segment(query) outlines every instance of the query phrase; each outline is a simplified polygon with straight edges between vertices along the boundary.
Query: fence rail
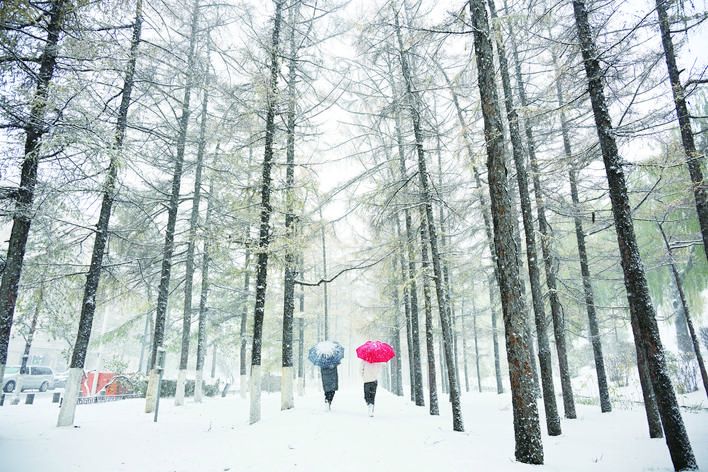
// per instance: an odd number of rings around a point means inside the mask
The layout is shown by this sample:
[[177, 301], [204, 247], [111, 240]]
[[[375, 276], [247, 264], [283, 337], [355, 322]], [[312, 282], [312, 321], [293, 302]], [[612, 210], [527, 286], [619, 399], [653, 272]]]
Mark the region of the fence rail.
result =
[[143, 398], [143, 395], [139, 394], [125, 394], [123, 395], [100, 395], [85, 397], [79, 397], [77, 400], [77, 405], [82, 404], [92, 404], [109, 402], [135, 398]]

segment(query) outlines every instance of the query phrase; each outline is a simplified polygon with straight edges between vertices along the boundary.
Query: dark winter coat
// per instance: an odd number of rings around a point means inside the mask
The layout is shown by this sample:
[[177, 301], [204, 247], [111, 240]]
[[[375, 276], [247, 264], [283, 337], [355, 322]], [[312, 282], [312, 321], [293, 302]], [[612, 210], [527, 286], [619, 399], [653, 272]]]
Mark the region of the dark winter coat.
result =
[[335, 367], [321, 367], [321, 374], [323, 389], [325, 392], [338, 390], [338, 373], [336, 365]]

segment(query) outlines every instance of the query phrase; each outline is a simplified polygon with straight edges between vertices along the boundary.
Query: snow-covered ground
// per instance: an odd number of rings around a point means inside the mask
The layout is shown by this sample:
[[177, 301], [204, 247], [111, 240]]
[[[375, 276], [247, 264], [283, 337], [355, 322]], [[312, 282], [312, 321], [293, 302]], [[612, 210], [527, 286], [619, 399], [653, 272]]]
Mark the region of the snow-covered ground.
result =
[[[463, 396], [464, 433], [453, 432], [449, 404], [441, 393], [441, 416], [431, 418], [426, 407], [417, 407], [405, 398], [399, 398], [379, 389], [374, 418], [367, 415], [360, 383], [341, 385], [334, 399], [332, 411], [325, 411], [322, 393], [314, 387], [304, 396], [296, 398], [296, 409], [281, 412], [279, 394], [264, 394], [262, 402], [262, 421], [253, 425], [248, 424], [249, 403], [237, 395], [207, 399], [199, 405], [187, 399], [185, 406], [175, 407], [173, 399], [161, 399], [157, 423], [153, 421], [154, 415], [144, 413], [144, 399], [77, 406], [75, 427], [59, 428], [55, 426], [59, 409], [48, 397], [42, 397], [33, 405], [0, 406], [0, 470], [24, 472], [47, 471], [63, 472], [88, 471], [172, 472], [275, 471], [469, 471], [673, 471], [664, 439], [649, 439], [642, 406], [601, 414], [596, 406], [577, 405], [578, 420], [562, 420], [563, 435], [549, 438], [542, 419], [545, 466], [529, 466], [515, 461], [510, 394], [468, 393]], [[700, 467], [708, 471], [708, 402], [703, 392], [696, 392], [688, 401], [703, 407], [684, 412], [683, 417]]]

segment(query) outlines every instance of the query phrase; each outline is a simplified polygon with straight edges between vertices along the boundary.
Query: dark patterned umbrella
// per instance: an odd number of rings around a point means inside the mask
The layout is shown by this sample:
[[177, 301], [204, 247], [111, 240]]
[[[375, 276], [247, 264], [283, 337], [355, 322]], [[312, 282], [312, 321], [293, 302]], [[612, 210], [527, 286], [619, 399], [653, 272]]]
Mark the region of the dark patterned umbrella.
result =
[[318, 343], [309, 350], [308, 358], [315, 366], [322, 367], [334, 367], [340, 363], [344, 356], [344, 347], [336, 341], [323, 341]]

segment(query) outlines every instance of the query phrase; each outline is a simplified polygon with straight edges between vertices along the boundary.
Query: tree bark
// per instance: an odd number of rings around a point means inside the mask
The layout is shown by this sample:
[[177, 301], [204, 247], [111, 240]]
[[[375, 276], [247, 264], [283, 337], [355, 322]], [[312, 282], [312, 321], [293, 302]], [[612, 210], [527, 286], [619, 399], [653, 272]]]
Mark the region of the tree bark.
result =
[[[393, 278], [394, 287], [391, 291], [394, 303], [394, 318], [392, 332], [392, 346], [395, 352], [401, 352], [400, 327], [400, 320], [401, 302], [396, 282], [395, 274]], [[392, 364], [391, 368], [392, 372], [392, 390], [395, 395], [399, 396], [403, 396], [403, 389], [401, 356], [397, 356], [391, 360]], [[393, 256], [393, 274], [397, 273], [397, 264], [398, 258]]]
[[642, 391], [643, 399], [649, 432], [650, 438], [661, 438], [664, 436], [662, 426], [657, 400], [650, 376], [646, 350], [638, 325], [637, 319], [632, 313], [632, 308], [630, 305], [630, 321], [633, 334], [635, 341], [635, 348], [639, 380]]
[[682, 142], [686, 156], [689, 173], [691, 179], [699, 224], [704, 245], [704, 251], [708, 259], [708, 187], [704, 179], [702, 168], [702, 164], [705, 158], [701, 153], [697, 152], [688, 109], [685, 96], [685, 89], [681, 83], [673, 45], [667, 11], [667, 0], [655, 0], [661, 35], [661, 39], [668, 71]]
[[[91, 334], [96, 305], [96, 299], [102, 268], [102, 263], [108, 238], [109, 225], [113, 204], [117, 195], [116, 188], [120, 161], [119, 157], [121, 153], [127, 125], [127, 119], [135, 73], [138, 47], [141, 41], [142, 19], [142, 0], [137, 0], [136, 5], [136, 11], [127, 66], [117, 120], [113, 146], [110, 150], [110, 158], [108, 172], [105, 182], [101, 209], [98, 222], [90, 266], [85, 286], [79, 325], [69, 368], [76, 371], [71, 378], [74, 382], [80, 381], [79, 371], [82, 375]], [[75, 416], [75, 408], [78, 397], [69, 394], [79, 392], [78, 384], [65, 390], [64, 398], [60, 410], [57, 426], [69, 426], [73, 424]]]
[[504, 321], [513, 410], [515, 437], [515, 457], [522, 463], [543, 464], [543, 450], [539, 420], [534, 391], [532, 371], [528, 348], [523, 335], [525, 320], [521, 299], [521, 292], [517, 254], [518, 249], [513, 238], [515, 224], [511, 211], [512, 205], [508, 190], [507, 173], [501, 115], [498, 104], [493, 54], [486, 9], [482, 0], [470, 0], [469, 4], [473, 27], [478, 79], [484, 123], [492, 217], [494, 225], [494, 238]]
[[425, 222], [425, 212], [422, 206], [419, 205], [421, 226], [420, 225], [421, 248], [421, 262], [423, 274], [423, 288], [425, 315], [425, 329], [428, 375], [429, 394], [430, 404], [429, 411], [431, 415], [439, 415], [439, 406], [438, 402], [435, 357], [434, 333], [432, 309], [432, 303], [430, 291], [430, 265], [427, 248], [429, 244], [429, 239]]
[[[241, 304], [241, 318], [239, 335], [240, 341], [240, 394], [242, 398], [246, 398], [247, 394], [247, 389], [248, 373], [247, 369], [248, 347], [247, 327], [248, 317], [248, 308], [251, 272], [250, 267], [251, 252], [247, 243], [245, 251], [243, 274], [244, 278], [243, 292], [240, 298]], [[250, 170], [253, 157], [253, 145], [254, 137], [252, 136], [250, 142], [248, 164]], [[251, 229], [250, 224], [246, 224], [244, 230], [244, 240], [249, 242]], [[251, 175], [249, 170], [247, 180], [250, 186], [251, 179]]]
[[[405, 244], [407, 252], [407, 272], [406, 285], [409, 289], [410, 311], [410, 338], [409, 353], [411, 373], [413, 382], [412, 386], [413, 400], [417, 406], [424, 406], [424, 402], [420, 340], [420, 333], [417, 290], [414, 241], [415, 241], [412, 218], [407, 204], [404, 209], [405, 236], [406, 236]], [[406, 182], [408, 178], [405, 160], [405, 152], [403, 140], [401, 120], [398, 107], [395, 111], [395, 121], [400, 178], [401, 182]], [[410, 197], [410, 192], [405, 193]]]
[[[323, 340], [329, 339], [329, 329], [328, 294], [327, 269], [326, 235], [323, 221], [322, 223], [321, 232], [323, 275], [323, 292], [323, 313], [324, 317], [323, 324]], [[321, 208], [320, 210], [320, 217], [321, 215]]]
[[398, 245], [398, 255], [400, 263], [401, 281], [404, 305], [404, 311], [406, 326], [406, 339], [409, 357], [409, 370], [410, 400], [414, 403], [416, 399], [415, 376], [414, 372], [415, 368], [412, 361], [411, 353], [413, 349], [412, 346], [411, 325], [410, 290], [407, 282], [408, 278], [406, 269], [407, 265], [402, 232], [399, 217], [395, 215], [395, 220]]
[[[478, 386], [478, 392], [482, 394], [482, 386], [480, 368], [480, 361], [478, 342], [478, 336], [476, 319], [477, 315], [476, 308], [473, 303], [472, 315], [473, 321], [473, 335], [475, 355], [475, 361], [477, 378]], [[474, 291], [474, 285], [473, 288], [473, 293]]]
[[282, 11], [285, 0], [275, 0], [275, 10], [270, 49], [270, 80], [267, 90], [267, 107], [265, 133], [264, 156], [261, 183], [261, 207], [257, 264], [256, 269], [256, 297], [255, 301], [251, 369], [250, 425], [260, 421], [261, 371], [263, 322], [266, 296], [269, 246], [270, 242], [270, 219], [272, 212], [272, 206], [270, 202], [273, 160], [273, 143], [276, 129], [275, 125], [276, 103], [278, 94], [277, 85], [279, 73], [279, 48]]
[[468, 316], [463, 313], [461, 316], [461, 330], [462, 342], [463, 364], [463, 372], [465, 380], [465, 392], [469, 392], [470, 390], [469, 374], [468, 367], [468, 361], [467, 350], [468, 352], [467, 335], [466, 322], [465, 318]]
[[[534, 190], [541, 237], [541, 244], [552, 315], [564, 406], [566, 418], [576, 418], [576, 414], [568, 365], [564, 322], [557, 294], [554, 263], [550, 246], [549, 227], [545, 217], [545, 210], [533, 143], [533, 137], [528, 126], [526, 129], [530, 163], [533, 179]], [[523, 160], [521, 138], [518, 115], [514, 106], [509, 73], [509, 69], [500, 32], [498, 21], [496, 25], [498, 50], [503, 88], [506, 98], [506, 103], [513, 154], [516, 166], [525, 232], [530, 232], [533, 239], [533, 252], [530, 253], [529, 238], [527, 233], [527, 255], [529, 266], [536, 263], [535, 237], [533, 237], [533, 224], [526, 168]], [[560, 435], [560, 421], [557, 415], [557, 409], [554, 404], [554, 425], [549, 424], [549, 435]], [[492, 19], [497, 19], [493, 0], [488, 0]], [[523, 87], [520, 79], [518, 55], [515, 55], [519, 88]], [[535, 295], [540, 295], [540, 279], [537, 266], [535, 274], [538, 293]], [[534, 282], [532, 281], [532, 298], [534, 289]], [[538, 305], [543, 309], [542, 300]], [[544, 403], [547, 396], [544, 392]], [[531, 267], [529, 271], [531, 281]], [[536, 303], [534, 296], [534, 308]], [[549, 418], [547, 413], [547, 423]]]
[[[588, 319], [588, 327], [595, 363], [601, 409], [602, 413], [611, 411], [608, 383], [604, 366], [604, 359], [600, 334], [594, 300], [594, 293], [589, 268], [588, 258], [584, 231], [579, 211], [580, 207], [579, 195], [577, 187], [576, 171], [571, 165], [569, 172], [570, 189], [574, 210], [574, 221], [577, 245], [585, 298], [585, 303]], [[564, 111], [565, 103], [563, 97], [560, 75], [556, 82], [556, 93], [560, 111], [561, 131], [564, 147], [565, 157], [572, 163], [572, 151], [569, 134], [569, 126]], [[557, 62], [555, 53], [551, 51], [554, 65], [557, 70]], [[520, 89], [523, 94], [523, 88], [520, 84]]]
[[209, 273], [211, 245], [211, 215], [213, 211], [213, 205], [212, 200], [214, 192], [213, 180], [209, 189], [204, 227], [206, 233], [204, 239], [202, 266], [202, 280], [200, 296], [197, 341], [196, 363], [195, 376], [195, 402], [201, 402], [203, 397], [202, 385], [203, 381], [203, 369], [206, 351], [206, 331], [208, 312], [207, 306], [209, 287]]
[[634, 230], [623, 167], [620, 159], [604, 94], [603, 75], [588, 18], [588, 13], [584, 0], [572, 0], [581, 49], [588, 82], [589, 93], [607, 176], [625, 283], [631, 314], [636, 320], [640, 338], [634, 341], [645, 349], [652, 383], [657, 399], [668, 448], [676, 470], [693, 470], [698, 468], [668, 373], [663, 349]]
[[162, 347], [164, 338], [172, 263], [174, 248], [174, 238], [180, 195], [181, 178], [183, 172], [184, 156], [189, 119], [191, 111], [190, 106], [191, 93], [194, 78], [192, 76], [196, 61], [196, 39], [199, 16], [199, 0], [194, 0], [193, 6], [187, 63], [187, 81], [185, 87], [177, 140], [177, 152], [175, 160], [170, 198], [168, 206], [168, 219], [165, 231], [165, 238], [156, 312], [155, 327], [153, 338], [152, 355], [150, 364], [151, 372], [146, 395], [146, 404], [145, 413], [154, 412], [156, 398], [158, 377], [156, 366], [158, 351]]
[[293, 335], [295, 300], [295, 280], [297, 271], [296, 242], [296, 216], [294, 212], [295, 157], [296, 102], [297, 60], [298, 52], [295, 39], [295, 22], [299, 4], [299, 0], [294, 0], [289, 9], [289, 24], [290, 22], [288, 81], [287, 85], [288, 93], [288, 100], [286, 134], [286, 166], [285, 199], [286, 203], [285, 218], [285, 230], [287, 241], [286, 252], [284, 258], [284, 282], [281, 362], [282, 366], [281, 387], [281, 410], [294, 409], [293, 366]]
[[13, 212], [13, 223], [10, 235], [5, 265], [0, 284], [0, 384], [3, 379], [8, 352], [11, 331], [26, 245], [30, 230], [32, 210], [42, 143], [41, 139], [47, 129], [44, 120], [50, 83], [55, 70], [59, 41], [64, 18], [71, 3], [67, 0], [53, 0], [51, 4], [45, 44], [40, 60], [39, 71], [36, 75], [36, 86], [28, 119], [25, 126], [25, 134], [24, 159], [21, 167], [20, 184], [16, 193], [15, 208]]
[[528, 177], [524, 160], [518, 116], [514, 103], [506, 56], [499, 28], [499, 23], [495, 21], [497, 17], [494, 5], [494, 0], [488, 0], [491, 18], [495, 25], [495, 36], [503, 89], [505, 96], [504, 100], [509, 126], [509, 133], [512, 145], [512, 153], [515, 165], [526, 245], [527, 262], [529, 275], [539, 348], [538, 356], [541, 374], [541, 383], [546, 416], [547, 431], [549, 436], [557, 436], [562, 433], [560, 420], [556, 403], [553, 380], [551, 354], [547, 336], [546, 317], [544, 312], [543, 297], [540, 279], [540, 272], [537, 260], [537, 251], [529, 187]]
[[409, 68], [398, 19], [398, 15], [394, 8], [394, 20], [399, 49], [401, 69], [405, 83], [407, 100], [409, 104], [418, 160], [418, 173], [421, 196], [425, 210], [427, 230], [430, 246], [438, 306], [444, 344], [445, 357], [448, 374], [454, 431], [464, 431], [459, 388], [456, 372], [453, 346], [454, 340], [454, 335], [448, 314], [447, 301], [444, 284], [444, 279], [438, 246], [433, 209], [428, 180], [428, 176], [423, 145], [423, 140], [420, 125], [420, 112], [421, 108], [420, 99], [413, 87], [411, 73]]
[[175, 398], [175, 405], [181, 406], [184, 402], [186, 375], [189, 357], [190, 337], [192, 318], [192, 303], [195, 250], [199, 217], [199, 211], [201, 195], [203, 162], [206, 144], [206, 132], [208, 101], [208, 78], [205, 82], [199, 142], [196, 163], [194, 187], [186, 258], [185, 281], [183, 314], [182, 338], [179, 369], [177, 380]]
[[249, 293], [250, 289], [250, 281], [251, 271], [249, 267], [251, 255], [250, 250], [246, 249], [244, 268], [243, 294], [241, 298], [242, 308], [241, 313], [240, 332], [240, 391], [242, 399], [246, 397], [248, 374], [247, 369], [248, 347], [247, 326]]
[[685, 316], [686, 323], [688, 327], [693, 345], [694, 350], [701, 374], [702, 381], [707, 395], [708, 395], [708, 377], [700, 348], [700, 344], [692, 322], [688, 305], [683, 289], [680, 276], [674, 259], [672, 250], [665, 233], [661, 224], [658, 224], [661, 234], [666, 246], [670, 264], [676, 288], [679, 293], [681, 303]]
[[[440, 233], [441, 260], [446, 299], [446, 304], [448, 311], [448, 315], [453, 331], [454, 343], [455, 376], [459, 385], [460, 380], [458, 340], [457, 319], [452, 301], [452, 287], [450, 281], [450, 271], [448, 262], [444, 256], [447, 244], [446, 239], [446, 223], [442, 201], [438, 206]], [[436, 136], [437, 159], [439, 176], [438, 182], [439, 188], [443, 187], [441, 148], [440, 133], [437, 131]], [[465, 379], [467, 381], [466, 370], [465, 371]], [[463, 337], [464, 335], [464, 325], [463, 327]], [[469, 389], [467, 382], [467, 391]], [[460, 387], [458, 384], [458, 392]]]
[[[491, 318], [492, 320], [494, 361], [496, 382], [497, 386], [497, 393], [500, 394], [504, 392], [502, 380], [499, 355], [498, 338], [496, 328], [496, 312], [494, 308], [494, 287], [498, 285], [498, 281], [497, 266], [495, 261], [493, 267], [494, 277], [489, 279], [489, 294]], [[482, 213], [486, 236], [492, 260], [496, 261], [496, 252], [494, 248], [494, 240], [491, 219], [489, 212], [489, 207], [484, 196], [484, 192], [479, 172], [476, 166], [473, 166], [473, 175], [476, 183], [478, 196], [480, 203], [480, 209]], [[470, 161], [473, 162], [473, 153], [467, 131], [467, 126], [462, 114], [462, 110], [456, 92], [443, 68], [440, 69], [446, 80], [448, 87], [450, 90], [455, 107]]]

